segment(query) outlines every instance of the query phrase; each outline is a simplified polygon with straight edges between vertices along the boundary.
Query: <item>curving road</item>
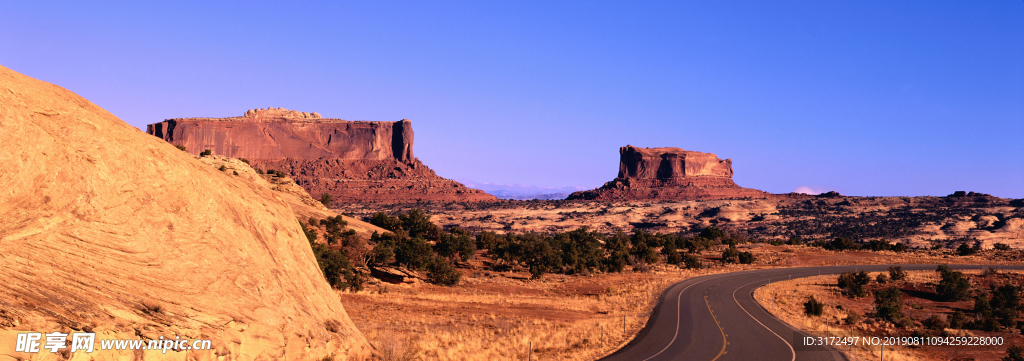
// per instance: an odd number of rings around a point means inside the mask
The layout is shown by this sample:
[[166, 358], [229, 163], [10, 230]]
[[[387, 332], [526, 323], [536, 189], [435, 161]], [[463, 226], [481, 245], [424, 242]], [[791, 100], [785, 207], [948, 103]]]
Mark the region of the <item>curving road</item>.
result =
[[[836, 274], [853, 270], [875, 272], [887, 270], [890, 265], [854, 265], [846, 266], [812, 267], [758, 270], [703, 276], [681, 282], [670, 287], [661, 295], [650, 319], [634, 340], [618, 351], [601, 360], [613, 361], [702, 360], [726, 361], [735, 360], [846, 360], [845, 356], [831, 347], [805, 347], [794, 351], [793, 336], [803, 336], [798, 331], [771, 315], [753, 299], [753, 290], [769, 282], [825, 274]], [[906, 270], [935, 270], [938, 265], [901, 265]], [[951, 265], [951, 269], [978, 269], [990, 266], [984, 265]], [[1024, 267], [993, 265], [997, 269], [1024, 269]]]

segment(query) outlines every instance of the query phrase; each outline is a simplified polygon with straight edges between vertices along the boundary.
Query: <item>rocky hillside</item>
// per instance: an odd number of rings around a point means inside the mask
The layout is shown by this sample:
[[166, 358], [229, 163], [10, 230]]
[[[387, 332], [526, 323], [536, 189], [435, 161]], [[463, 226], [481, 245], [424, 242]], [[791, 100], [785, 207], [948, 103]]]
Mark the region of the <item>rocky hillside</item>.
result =
[[62, 88], [0, 67], [0, 162], [5, 168], [0, 177], [0, 266], [0, 354], [14, 358], [65, 359], [71, 356], [64, 350], [62, 355], [13, 353], [16, 332], [28, 330], [40, 332], [96, 332], [97, 339], [180, 338], [212, 340], [213, 351], [101, 351], [92, 358], [110, 359], [279, 360], [319, 359], [332, 355], [338, 359], [363, 359], [370, 353], [366, 340], [353, 325], [337, 297], [325, 281], [289, 204], [268, 189], [203, 163], [163, 141], [140, 132], [94, 104]]

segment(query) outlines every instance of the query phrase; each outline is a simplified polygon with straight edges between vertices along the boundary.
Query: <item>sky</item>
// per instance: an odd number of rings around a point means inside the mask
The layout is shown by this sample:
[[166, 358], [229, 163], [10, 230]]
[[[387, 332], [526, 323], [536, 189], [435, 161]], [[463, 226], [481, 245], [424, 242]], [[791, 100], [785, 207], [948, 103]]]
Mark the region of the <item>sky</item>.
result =
[[350, 120], [390, 121], [412, 119], [416, 136], [414, 154], [441, 176], [477, 184], [515, 185], [533, 189], [590, 189], [615, 178], [619, 146], [676, 147], [732, 158], [737, 184], [776, 193], [834, 191], [857, 196], [940, 196], [963, 190], [1024, 199], [1024, 1], [855, 1], [661, 1], [405, 1], [23, 2], [0, 0], [0, 65], [74, 91], [138, 128], [172, 117], [235, 117], [252, 108], [281, 107]]

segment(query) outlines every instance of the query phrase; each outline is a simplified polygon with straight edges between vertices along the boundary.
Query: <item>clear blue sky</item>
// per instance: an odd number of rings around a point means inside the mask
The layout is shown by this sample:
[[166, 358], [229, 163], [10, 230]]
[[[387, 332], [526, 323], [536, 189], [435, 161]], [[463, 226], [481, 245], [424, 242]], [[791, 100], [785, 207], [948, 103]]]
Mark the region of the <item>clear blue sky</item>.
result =
[[714, 153], [733, 160], [737, 184], [773, 192], [788, 192], [802, 186], [854, 195], [945, 195], [957, 190], [978, 191], [1004, 197], [1024, 198], [1024, 1], [943, 1], [669, 2], [515, 1], [225, 2], [0, 2], [0, 65], [72, 90], [138, 127], [172, 117], [236, 116], [251, 108], [283, 107], [352, 120], [414, 120], [416, 155], [443, 177], [493, 183], [594, 187], [616, 176], [619, 146], [669, 146]]

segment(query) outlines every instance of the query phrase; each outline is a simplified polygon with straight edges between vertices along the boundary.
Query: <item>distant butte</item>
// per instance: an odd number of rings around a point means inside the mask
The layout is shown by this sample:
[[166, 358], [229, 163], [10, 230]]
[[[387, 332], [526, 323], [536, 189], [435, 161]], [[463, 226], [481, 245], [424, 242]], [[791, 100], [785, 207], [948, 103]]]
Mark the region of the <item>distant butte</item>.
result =
[[604, 200], [608, 201], [631, 200], [699, 200], [753, 198], [766, 198], [773, 195], [762, 191], [741, 187], [732, 181], [733, 172], [731, 159], [720, 160], [715, 154], [690, 151], [672, 147], [656, 148], [641, 148], [628, 145], [620, 148], [620, 164], [617, 178], [596, 189], [572, 193], [567, 199], [572, 200]]
[[318, 113], [302, 112], [278, 108], [250, 109], [241, 117], [217, 118], [176, 118], [148, 125], [146, 132], [176, 145], [184, 146], [189, 153], [198, 154], [207, 149], [218, 155], [246, 159], [255, 167], [287, 172], [312, 195], [317, 198], [324, 193], [331, 194], [336, 201], [349, 202], [462, 201], [493, 200], [497, 198], [478, 190], [468, 188], [457, 182], [440, 177], [413, 155], [413, 133], [411, 121], [405, 119], [394, 122], [370, 121], [349, 121], [341, 119], [322, 118]]

